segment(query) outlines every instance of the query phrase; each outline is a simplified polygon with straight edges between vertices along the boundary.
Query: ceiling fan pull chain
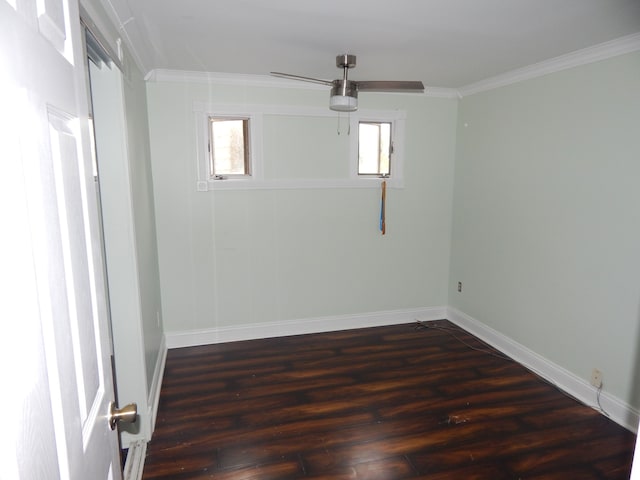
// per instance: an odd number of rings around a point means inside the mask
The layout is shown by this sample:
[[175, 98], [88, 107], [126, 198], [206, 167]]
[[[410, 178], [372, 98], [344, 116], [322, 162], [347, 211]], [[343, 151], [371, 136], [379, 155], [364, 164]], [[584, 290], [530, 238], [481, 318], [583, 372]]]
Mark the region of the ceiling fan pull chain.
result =
[[[339, 112], [337, 118], [337, 134], [341, 136], [341, 122], [342, 116]], [[350, 113], [348, 115], [348, 120], [347, 135], [349, 136], [351, 132], [351, 128]]]

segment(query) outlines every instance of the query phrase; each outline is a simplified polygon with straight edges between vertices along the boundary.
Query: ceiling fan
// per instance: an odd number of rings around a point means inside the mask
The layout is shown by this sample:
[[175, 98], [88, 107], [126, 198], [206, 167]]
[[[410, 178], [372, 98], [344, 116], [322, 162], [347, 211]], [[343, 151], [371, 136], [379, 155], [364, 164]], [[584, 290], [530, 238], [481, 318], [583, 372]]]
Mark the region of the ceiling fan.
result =
[[334, 110], [347, 112], [356, 111], [358, 104], [357, 99], [359, 91], [382, 92], [406, 92], [411, 93], [415, 92], [419, 93], [424, 92], [424, 84], [420, 81], [356, 81], [348, 79], [348, 70], [356, 67], [356, 56], [349, 54], [343, 54], [336, 57], [336, 66], [343, 69], [343, 78], [331, 81], [296, 75], [278, 72], [271, 72], [271, 75], [291, 79], [321, 84], [326, 85], [331, 87], [330, 99], [330, 109]]

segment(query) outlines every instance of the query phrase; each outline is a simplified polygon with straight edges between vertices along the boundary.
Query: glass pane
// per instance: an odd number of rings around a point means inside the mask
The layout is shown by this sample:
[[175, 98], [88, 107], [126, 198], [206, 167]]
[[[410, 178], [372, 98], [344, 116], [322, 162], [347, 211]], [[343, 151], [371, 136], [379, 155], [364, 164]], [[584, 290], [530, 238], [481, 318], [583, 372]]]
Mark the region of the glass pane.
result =
[[391, 127], [391, 123], [383, 123], [361, 122], [359, 125], [359, 135], [358, 139], [359, 145], [358, 174], [363, 175], [386, 175], [390, 173], [390, 155]]
[[246, 131], [246, 119], [235, 119], [231, 120], [217, 119], [211, 118], [211, 131], [210, 135], [211, 143], [211, 171], [212, 175], [248, 175], [246, 146], [247, 142], [245, 137]]
[[391, 131], [391, 123], [381, 123], [380, 126], [381, 131], [380, 136], [380, 159], [378, 173], [385, 175], [390, 174], [390, 153]]

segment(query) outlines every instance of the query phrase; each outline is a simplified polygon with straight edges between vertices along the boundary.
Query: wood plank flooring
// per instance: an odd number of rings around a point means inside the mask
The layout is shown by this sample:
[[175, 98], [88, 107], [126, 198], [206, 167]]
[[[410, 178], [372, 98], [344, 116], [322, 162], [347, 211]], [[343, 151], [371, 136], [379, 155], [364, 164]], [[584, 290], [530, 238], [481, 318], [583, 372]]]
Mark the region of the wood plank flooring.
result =
[[635, 436], [591, 408], [584, 406], [444, 319], [432, 322], [241, 342], [169, 350], [155, 433], [148, 449], [143, 479], [285, 480], [302, 478], [320, 480], [364, 479], [371, 480], [418, 479], [495, 480], [506, 479], [553, 480], [628, 479]]

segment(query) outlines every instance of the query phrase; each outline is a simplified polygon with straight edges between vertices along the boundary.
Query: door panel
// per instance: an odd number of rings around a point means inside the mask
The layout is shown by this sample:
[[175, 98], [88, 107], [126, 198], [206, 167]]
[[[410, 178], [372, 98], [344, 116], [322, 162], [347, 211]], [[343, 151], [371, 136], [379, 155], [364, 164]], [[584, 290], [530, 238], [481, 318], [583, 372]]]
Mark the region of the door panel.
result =
[[100, 388], [100, 349], [96, 342], [96, 332], [94, 322], [86, 320], [94, 318], [92, 306], [94, 299], [87, 295], [81, 296], [76, 294], [91, 284], [89, 265], [91, 261], [90, 256], [77, 255], [76, 252], [88, 251], [85, 239], [90, 232], [85, 227], [83, 206], [86, 202], [82, 190], [81, 178], [82, 168], [76, 146], [77, 139], [72, 127], [78, 120], [54, 111], [49, 111], [49, 122], [56, 195], [61, 234], [60, 253], [63, 260], [65, 288], [67, 298], [71, 347], [70, 352], [73, 358], [78, 397], [80, 419], [83, 424], [96, 401]]
[[67, 58], [72, 57], [66, 43], [67, 37], [66, 33], [67, 29], [65, 15], [65, 4], [59, 0], [41, 0], [37, 2], [37, 16], [40, 33], [62, 54]]

